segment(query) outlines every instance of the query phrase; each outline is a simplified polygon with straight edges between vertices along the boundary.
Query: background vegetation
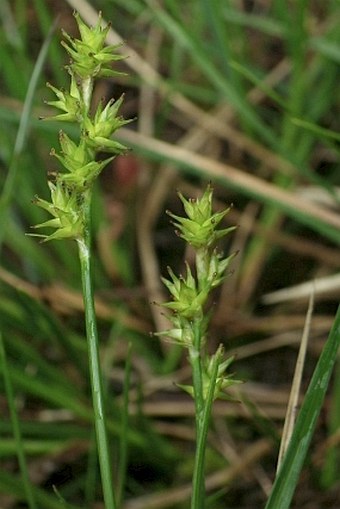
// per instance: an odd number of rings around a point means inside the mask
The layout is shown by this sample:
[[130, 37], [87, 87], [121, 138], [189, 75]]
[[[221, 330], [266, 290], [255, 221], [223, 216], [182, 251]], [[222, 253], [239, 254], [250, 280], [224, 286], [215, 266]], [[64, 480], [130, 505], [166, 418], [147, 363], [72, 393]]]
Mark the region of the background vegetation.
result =
[[[1, 256], [0, 323], [32, 483], [39, 507], [62, 507], [61, 496], [70, 507], [100, 507], [101, 496], [93, 446], [93, 432], [78, 260], [75, 243], [55, 242], [43, 245], [26, 234], [32, 225], [47, 220], [44, 212], [30, 203], [36, 194], [47, 198], [46, 174], [58, 168], [48, 152], [56, 143], [60, 124], [38, 121], [50, 112], [43, 101], [52, 99], [45, 81], [63, 87], [65, 54], [60, 45], [60, 26], [76, 35], [73, 8], [92, 26], [96, 23], [98, 9], [112, 25], [109, 43], [124, 41], [121, 52], [128, 57], [117, 66], [129, 74], [96, 88], [97, 97], [119, 97], [125, 91], [124, 116], [137, 119], [119, 132], [121, 141], [133, 149], [127, 156], [117, 158], [101, 177], [96, 191], [94, 213], [95, 284], [114, 464], [122, 460], [118, 445], [122, 433], [125, 366], [131, 344], [131, 384], [129, 392], [129, 445], [123, 509], [187, 508], [193, 462], [193, 403], [174, 383], [187, 383], [187, 363], [178, 347], [149, 336], [149, 332], [165, 329], [168, 323], [156, 303], [168, 300], [160, 281], [169, 264], [178, 272], [183, 266], [183, 242], [175, 236], [165, 209], [181, 214], [176, 188], [187, 196], [198, 196], [210, 180], [215, 188], [216, 210], [234, 203], [225, 225], [239, 224], [231, 244], [222, 247], [227, 251], [240, 250], [233, 262], [233, 273], [216, 297], [210, 341], [212, 351], [221, 340], [229, 353], [237, 355], [233, 371], [246, 383], [234, 390], [232, 402], [217, 402], [209, 441], [207, 485], [214, 495], [209, 502], [211, 508], [263, 508], [275, 474], [280, 436], [309, 298], [314, 282], [315, 304], [302, 387], [304, 391], [334, 319], [340, 288], [338, 189], [340, 16], [339, 1], [227, 0], [104, 0], [92, 1], [2, 0], [0, 7], [0, 162], [1, 166], [0, 231]], [[337, 366], [292, 508], [339, 507], [340, 373]], [[3, 376], [0, 380], [0, 508], [27, 507], [16, 456], [17, 446], [10, 419]], [[48, 33], [56, 18], [56, 29], [46, 54]], [[116, 478], [124, 475], [116, 468]]]

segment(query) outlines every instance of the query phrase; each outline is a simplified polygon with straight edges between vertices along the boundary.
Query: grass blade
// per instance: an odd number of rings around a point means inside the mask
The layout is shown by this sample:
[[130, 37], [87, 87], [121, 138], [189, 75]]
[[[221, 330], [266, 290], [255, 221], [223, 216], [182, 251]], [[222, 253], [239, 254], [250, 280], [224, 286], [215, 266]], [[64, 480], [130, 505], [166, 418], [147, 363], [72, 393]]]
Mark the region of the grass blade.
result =
[[3, 221], [3, 228], [0, 229], [0, 246], [1, 246], [5, 231], [5, 227], [6, 221], [4, 216], [7, 212], [7, 208], [15, 189], [15, 184], [19, 163], [19, 159], [24, 147], [29, 129], [30, 123], [30, 117], [35, 93], [39, 78], [41, 74], [48, 50], [55, 28], [55, 26], [52, 26], [47, 37], [44, 42], [41, 49], [33, 72], [30, 81], [25, 100], [24, 106], [16, 139], [11, 163], [0, 198], [0, 211]]
[[8, 367], [5, 349], [2, 335], [0, 332], [0, 363], [1, 361], [7, 399], [10, 412], [14, 436], [16, 444], [17, 455], [21, 473], [23, 485], [23, 490], [25, 494], [29, 508], [30, 509], [37, 509], [35, 499], [29, 478], [28, 471], [22, 438], [19, 420], [15, 404], [14, 394], [12, 386], [9, 367]]
[[[0, 477], [0, 493], [9, 493], [15, 497], [18, 500], [22, 501], [24, 492], [22, 482], [15, 476], [10, 475], [2, 469]], [[52, 495], [46, 492], [40, 488], [33, 487], [34, 494], [41, 508], [56, 509], [65, 509], [65, 504], [58, 499], [56, 495]], [[80, 509], [80, 507], [72, 504], [67, 504], [67, 509]]]
[[271, 494], [267, 502], [265, 509], [288, 509], [294, 493], [304, 461], [306, 457], [316, 424], [325, 396], [330, 378], [337, 356], [338, 349], [340, 344], [340, 308], [339, 306], [330, 334], [322, 352], [316, 367], [297, 420], [295, 428], [287, 452], [273, 486]]
[[204, 75], [212, 84], [239, 113], [244, 120], [257, 134], [271, 146], [277, 146], [277, 141], [271, 130], [263, 123], [261, 119], [244, 100], [239, 91], [234, 88], [215, 67], [199, 42], [192, 37], [187, 31], [185, 27], [169, 16], [165, 10], [161, 9], [158, 3], [154, 0], [146, 0], [150, 7], [155, 18], [169, 34], [185, 48], [191, 56]]
[[282, 436], [277, 468], [277, 471], [279, 471], [293, 432], [300, 393], [301, 384], [309, 336], [314, 302], [314, 292], [312, 292], [310, 297], [306, 320], [300, 346], [294, 375], [292, 385], [287, 411]]

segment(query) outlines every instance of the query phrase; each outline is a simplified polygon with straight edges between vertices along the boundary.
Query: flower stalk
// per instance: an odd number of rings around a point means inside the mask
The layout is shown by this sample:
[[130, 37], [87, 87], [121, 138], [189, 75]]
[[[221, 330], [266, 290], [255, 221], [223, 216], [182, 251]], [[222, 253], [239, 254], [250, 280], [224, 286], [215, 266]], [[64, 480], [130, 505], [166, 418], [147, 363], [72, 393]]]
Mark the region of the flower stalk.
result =
[[[49, 213], [53, 218], [33, 227], [37, 229], [46, 227], [55, 229], [50, 235], [33, 233], [44, 241], [71, 239], [77, 241], [79, 254], [87, 336], [90, 378], [98, 455], [101, 475], [103, 496], [106, 509], [116, 509], [117, 505], [114, 494], [110, 453], [106, 428], [106, 420], [96, 317], [95, 313], [91, 266], [91, 203], [93, 184], [105, 166], [117, 155], [125, 152], [127, 148], [110, 137], [123, 125], [130, 121], [117, 115], [124, 97], [115, 101], [111, 99], [105, 106], [101, 100], [93, 115], [91, 112], [93, 108], [92, 99], [95, 82], [100, 77], [116, 76], [119, 72], [111, 69], [112, 63], [123, 58], [116, 52], [117, 46], [105, 46], [105, 41], [110, 25], [102, 26], [101, 14], [95, 27], [89, 27], [83, 22], [78, 13], [74, 13], [80, 34], [80, 39], [72, 38], [63, 30], [64, 41], [61, 41], [71, 60], [66, 69], [71, 78], [69, 91], [58, 89], [50, 84], [46, 85], [56, 96], [56, 100], [47, 102], [51, 106], [57, 108], [61, 113], [43, 120], [61, 120], [77, 124], [79, 128], [79, 140], [71, 140], [64, 131], [60, 131], [59, 138], [60, 150], [52, 149], [50, 154], [57, 159], [63, 168], [48, 183], [51, 195], [51, 202], [37, 197], [34, 202]], [[103, 152], [110, 154], [106, 159], [98, 160], [96, 155]]]
[[161, 305], [171, 311], [170, 320], [174, 328], [156, 334], [179, 344], [188, 350], [188, 357], [192, 370], [192, 385], [181, 385], [179, 386], [193, 397], [195, 405], [196, 447], [192, 484], [191, 509], [204, 509], [205, 505], [204, 473], [205, 467], [205, 455], [209, 425], [214, 400], [218, 398], [229, 398], [224, 391], [232, 385], [240, 382], [226, 372], [233, 359], [232, 357], [225, 359], [222, 344], [212, 356], [207, 353], [207, 330], [210, 314], [206, 304], [211, 291], [222, 283], [226, 276], [226, 270], [235, 254], [225, 257], [216, 250], [216, 243], [236, 228], [216, 229], [229, 209], [215, 214], [212, 209], [212, 189], [209, 184], [201, 199], [187, 200], [179, 193], [187, 217], [181, 217], [168, 212], [177, 230], [177, 234], [195, 249], [195, 262], [193, 271], [186, 262], [186, 276], [177, 277], [169, 267], [168, 271], [170, 279], [162, 278], [172, 297], [170, 301]]
[[89, 235], [85, 235], [84, 241], [78, 242], [81, 271], [85, 315], [86, 331], [88, 343], [88, 349], [91, 386], [97, 446], [100, 467], [105, 508], [110, 509], [115, 509], [116, 505], [114, 493], [112, 486], [113, 482], [111, 461], [110, 460], [110, 449], [108, 440], [106, 427], [104, 397], [102, 382], [97, 325], [94, 304], [91, 269], [91, 254], [90, 239]]

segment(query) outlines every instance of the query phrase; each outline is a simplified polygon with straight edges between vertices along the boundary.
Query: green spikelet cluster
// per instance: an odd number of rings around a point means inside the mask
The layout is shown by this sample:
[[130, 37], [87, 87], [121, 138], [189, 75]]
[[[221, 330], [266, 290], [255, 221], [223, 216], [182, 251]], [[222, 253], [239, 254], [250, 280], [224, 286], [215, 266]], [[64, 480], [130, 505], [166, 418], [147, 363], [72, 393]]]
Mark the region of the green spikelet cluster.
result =
[[[210, 358], [205, 351], [206, 331], [210, 314], [207, 308], [207, 300], [212, 290], [223, 282], [226, 276], [226, 271], [236, 253], [225, 257], [216, 249], [216, 243], [235, 229], [235, 226], [218, 230], [219, 225], [230, 209], [215, 213], [212, 209], [212, 201], [213, 191], [210, 184], [201, 198], [188, 200], [178, 193], [187, 217], [181, 217], [168, 212], [174, 223], [178, 235], [195, 249], [195, 267], [193, 271], [186, 262], [186, 275], [178, 277], [174, 273], [171, 268], [168, 268], [170, 279], [162, 278], [163, 282], [171, 294], [172, 300], [161, 305], [171, 311], [170, 320], [173, 327], [157, 334], [188, 348], [189, 354], [189, 359], [196, 363], [198, 358], [200, 364], [199, 368], [201, 377], [200, 388], [200, 398], [203, 402], [208, 396], [208, 389], [211, 382], [212, 366], [217, 363], [215, 386], [213, 400], [224, 395], [223, 391], [231, 385], [239, 382], [231, 377], [226, 371], [232, 361], [232, 357], [224, 361], [222, 345]], [[195, 390], [193, 386], [180, 386], [195, 398]]]
[[[64, 41], [61, 42], [71, 59], [66, 68], [70, 76], [70, 84], [69, 91], [59, 89], [48, 83], [47, 85], [56, 95], [56, 99], [46, 103], [61, 112], [43, 120], [59, 120], [77, 124], [79, 128], [79, 140], [73, 140], [62, 130], [59, 135], [59, 150], [52, 148], [51, 153], [61, 164], [63, 171], [58, 172], [53, 181], [48, 183], [51, 193], [51, 202], [36, 197], [35, 203], [51, 214], [54, 218], [33, 227], [38, 228], [52, 227], [56, 230], [50, 235], [36, 235], [43, 238], [43, 241], [68, 238], [78, 240], [82, 239], [85, 223], [84, 210], [88, 205], [93, 183], [103, 169], [117, 155], [126, 152], [126, 147], [111, 137], [121, 127], [130, 121], [118, 116], [123, 99], [123, 95], [115, 101], [111, 99], [105, 105], [101, 100], [91, 115], [91, 103], [94, 81], [100, 77], [115, 76], [120, 73], [111, 69], [112, 63], [123, 58], [116, 50], [118, 46], [105, 46], [105, 41], [110, 25], [102, 27], [101, 14], [95, 27], [89, 27], [83, 22], [78, 13], [74, 13], [81, 39], [73, 38], [63, 31]], [[97, 154], [104, 152], [112, 155], [104, 159], [97, 161]]]

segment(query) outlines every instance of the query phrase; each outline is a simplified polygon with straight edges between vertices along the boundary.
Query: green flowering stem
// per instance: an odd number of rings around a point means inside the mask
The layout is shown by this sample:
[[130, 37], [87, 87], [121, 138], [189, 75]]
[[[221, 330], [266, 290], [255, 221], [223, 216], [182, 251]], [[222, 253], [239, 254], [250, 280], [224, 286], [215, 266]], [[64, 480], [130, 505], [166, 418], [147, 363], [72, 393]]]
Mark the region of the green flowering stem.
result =
[[[76, 140], [72, 139], [62, 130], [59, 134], [59, 149], [52, 148], [50, 154], [57, 159], [63, 168], [57, 172], [53, 171], [53, 180], [48, 182], [51, 196], [51, 202], [37, 197], [33, 201], [53, 217], [48, 220], [33, 227], [37, 228], [52, 228], [56, 230], [50, 235], [33, 233], [45, 242], [53, 240], [72, 239], [78, 243], [85, 314], [90, 376], [97, 446], [100, 468], [105, 509], [116, 509], [109, 448], [105, 423], [105, 413], [101, 371], [100, 367], [98, 338], [92, 285], [91, 266], [90, 210], [93, 185], [95, 180], [101, 172], [117, 155], [126, 152], [127, 148], [117, 141], [112, 139], [112, 135], [122, 126], [130, 121], [119, 116], [118, 112], [123, 100], [123, 95], [118, 100], [110, 99], [105, 105], [102, 99], [93, 113], [92, 97], [96, 80], [101, 77], [111, 77], [122, 74], [110, 68], [114, 61], [122, 60], [122, 56], [116, 53], [117, 46], [105, 46], [105, 40], [111, 25], [102, 26], [101, 13], [95, 27], [88, 27], [75, 11], [74, 16], [78, 26], [80, 39], [72, 37], [64, 31], [62, 44], [70, 57], [69, 64], [65, 67], [70, 77], [70, 86], [69, 91], [46, 84], [57, 98], [46, 103], [60, 111], [48, 120], [62, 120], [78, 125], [79, 134]], [[97, 158], [103, 152], [111, 155], [103, 160]]]
[[201, 421], [201, 417], [203, 412], [204, 406], [203, 386], [202, 369], [201, 352], [202, 334], [201, 320], [197, 319], [192, 322], [193, 336], [193, 346], [189, 348], [189, 357], [190, 363], [192, 367], [193, 389], [195, 405], [195, 409], [196, 425], [200, 425]]
[[233, 358], [224, 359], [224, 353], [221, 345], [213, 355], [209, 356], [206, 349], [207, 331], [210, 315], [208, 305], [208, 297], [211, 291], [222, 283], [226, 276], [226, 270], [235, 254], [225, 257], [216, 249], [216, 242], [236, 228], [216, 229], [229, 209], [214, 214], [212, 207], [212, 189], [209, 185], [201, 198], [188, 200], [179, 192], [179, 196], [187, 217], [180, 217], [168, 211], [176, 228], [176, 233], [195, 249], [196, 254], [194, 271], [186, 261], [186, 275], [176, 276], [172, 270], [168, 267], [169, 279], [161, 278], [171, 295], [172, 300], [161, 304], [172, 312], [169, 317], [174, 328], [156, 334], [164, 336], [187, 349], [192, 370], [192, 385], [178, 385], [193, 397], [195, 405], [196, 446], [192, 484], [191, 509], [205, 509], [205, 492], [204, 479], [206, 446], [213, 401], [227, 396], [223, 392], [230, 386], [240, 382], [226, 372]]
[[[199, 421], [197, 419], [196, 432], [196, 445], [194, 469], [193, 473], [192, 484], [191, 509], [204, 509], [205, 505], [205, 483], [204, 479], [205, 465], [205, 457], [208, 433], [211, 416], [213, 402], [215, 398], [215, 387], [217, 379], [219, 366], [221, 362], [221, 355], [215, 355], [213, 361], [210, 383], [209, 384], [208, 392]], [[193, 382], [195, 385], [195, 380], [193, 377]]]
[[194, 346], [189, 348], [189, 359], [192, 369], [192, 375], [193, 389], [195, 408], [196, 434], [196, 441], [195, 460], [192, 481], [192, 486], [191, 509], [203, 509], [205, 494], [204, 483], [205, 459], [206, 440], [203, 435], [204, 423], [203, 419], [204, 411], [203, 380], [202, 375], [201, 344], [202, 340], [201, 327], [201, 321], [196, 319], [193, 323], [193, 338]]
[[116, 505], [113, 488], [113, 482], [109, 448], [106, 425], [104, 398], [99, 353], [99, 346], [96, 317], [95, 312], [93, 291], [91, 269], [91, 245], [89, 216], [90, 214], [90, 200], [84, 206], [86, 209], [84, 214], [87, 219], [83, 239], [78, 240], [78, 244], [81, 272], [87, 338], [90, 374], [95, 427], [103, 494], [105, 507], [107, 509], [116, 509]]

